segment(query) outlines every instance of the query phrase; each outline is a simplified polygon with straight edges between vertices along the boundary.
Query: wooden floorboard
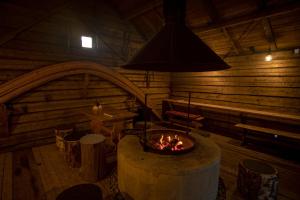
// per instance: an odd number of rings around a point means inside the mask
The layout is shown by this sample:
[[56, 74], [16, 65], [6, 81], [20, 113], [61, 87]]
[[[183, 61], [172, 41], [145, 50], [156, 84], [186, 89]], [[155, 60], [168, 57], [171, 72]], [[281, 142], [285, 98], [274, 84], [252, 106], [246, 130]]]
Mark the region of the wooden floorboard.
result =
[[44, 190], [42, 186], [40, 177], [39, 173], [37, 169], [37, 165], [33, 157], [33, 155], [31, 149], [25, 149], [25, 150], [13, 152], [13, 191], [17, 191], [18, 192], [14, 192], [13, 199], [16, 200], [21, 200], [19, 199], [26, 200], [39, 199], [43, 199], [43, 192]]
[[[33, 153], [35, 158], [40, 164], [38, 167], [44, 188], [44, 193], [47, 200], [52, 200], [56, 198], [56, 196], [64, 190], [70, 187], [75, 185], [85, 183], [89, 183], [82, 179], [80, 175], [79, 168], [69, 168], [65, 162], [63, 153], [59, 152], [54, 144], [38, 147], [33, 148]], [[111, 195], [105, 183], [107, 180], [104, 179], [95, 183], [102, 188], [103, 195], [106, 200], [110, 194]]]
[[[79, 168], [69, 168], [65, 162], [63, 153], [59, 152], [54, 144], [41, 146], [11, 153], [0, 154], [0, 193], [1, 200], [33, 200], [37, 199], [46, 200], [54, 200], [58, 194], [65, 189], [77, 184], [86, 183], [80, 176]], [[237, 166], [241, 160], [246, 158], [257, 159], [272, 165], [279, 171], [279, 185], [278, 200], [296, 200], [300, 199], [300, 191], [298, 185], [298, 180], [300, 180], [300, 165], [295, 162], [249, 149], [245, 147], [240, 146], [239, 142], [227, 137], [214, 134], [210, 134], [210, 138], [216, 142], [221, 147], [222, 153], [220, 176], [224, 181], [226, 189], [226, 196], [228, 200], [240, 200], [244, 199], [239, 194], [236, 189]], [[95, 183], [102, 189], [105, 200], [112, 199], [112, 180], [107, 178]]]

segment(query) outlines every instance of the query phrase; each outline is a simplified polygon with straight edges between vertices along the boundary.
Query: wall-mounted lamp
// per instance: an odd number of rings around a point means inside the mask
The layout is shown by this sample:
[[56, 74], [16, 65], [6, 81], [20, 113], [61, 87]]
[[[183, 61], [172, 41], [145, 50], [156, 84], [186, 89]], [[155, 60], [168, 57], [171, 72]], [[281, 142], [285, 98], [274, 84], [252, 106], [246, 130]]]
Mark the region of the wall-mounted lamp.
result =
[[269, 62], [272, 61], [272, 55], [269, 53], [267, 56], [266, 54], [265, 61]]

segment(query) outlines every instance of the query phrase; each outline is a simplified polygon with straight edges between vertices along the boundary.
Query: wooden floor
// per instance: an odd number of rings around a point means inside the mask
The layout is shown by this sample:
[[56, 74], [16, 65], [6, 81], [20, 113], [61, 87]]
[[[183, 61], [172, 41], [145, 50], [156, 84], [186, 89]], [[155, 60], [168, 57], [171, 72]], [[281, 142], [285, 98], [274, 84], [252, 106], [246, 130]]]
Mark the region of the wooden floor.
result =
[[277, 157], [249, 149], [240, 146], [240, 141], [235, 140], [231, 138], [226, 137], [214, 134], [211, 134], [211, 138], [220, 146], [222, 151], [221, 166], [220, 175], [224, 180], [227, 192], [227, 199], [242, 199], [238, 194], [236, 190], [236, 182], [238, 163], [243, 159], [249, 158], [250, 159], [256, 159], [266, 163], [270, 164], [275, 167], [278, 171], [279, 177], [279, 187], [278, 196], [277, 196], [279, 200], [285, 200], [289, 199], [298, 200], [300, 199], [300, 189], [299, 185], [300, 175], [300, 164], [296, 164], [295, 162]]
[[[80, 177], [78, 169], [72, 169], [67, 166], [64, 160], [63, 154], [57, 150], [55, 144], [52, 144], [25, 150], [0, 154], [0, 200], [30, 200], [41, 199], [54, 200], [59, 193], [65, 189], [76, 184], [85, 183]], [[294, 163], [289, 161], [241, 147], [238, 142], [229, 138], [223, 136], [211, 134], [211, 138], [221, 147], [222, 151], [221, 171], [220, 175], [225, 183], [227, 199], [242, 199], [236, 191], [236, 185], [237, 165], [241, 159], [250, 158], [261, 160], [271, 164], [276, 167], [279, 172], [279, 189], [278, 200], [288, 200], [286, 199], [300, 200], [299, 182], [300, 178], [300, 165]], [[111, 194], [112, 181], [110, 177], [95, 183], [101, 187], [104, 195], [104, 199], [112, 199]]]

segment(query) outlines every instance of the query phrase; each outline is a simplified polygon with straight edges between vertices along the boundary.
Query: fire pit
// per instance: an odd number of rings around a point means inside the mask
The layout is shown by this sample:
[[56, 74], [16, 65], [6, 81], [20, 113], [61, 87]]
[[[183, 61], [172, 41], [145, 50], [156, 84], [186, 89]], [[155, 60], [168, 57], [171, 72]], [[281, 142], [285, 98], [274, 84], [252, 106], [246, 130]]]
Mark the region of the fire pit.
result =
[[126, 135], [118, 144], [118, 184], [120, 191], [133, 199], [140, 200], [169, 200], [173, 199], [180, 200], [192, 200], [196, 199], [215, 200], [217, 195], [220, 155], [220, 150], [217, 145], [209, 139], [196, 134], [192, 135], [194, 139], [186, 135], [180, 131], [168, 129], [148, 130], [147, 145], [148, 151], [144, 151], [144, 148], [141, 146], [139, 138], [134, 135]]
[[186, 153], [190, 151], [194, 148], [194, 139], [190, 136], [184, 132], [182, 131], [170, 129], [156, 129], [152, 130], [148, 130], [147, 133], [147, 139], [146, 146], [151, 152], [167, 155], [173, 155]]

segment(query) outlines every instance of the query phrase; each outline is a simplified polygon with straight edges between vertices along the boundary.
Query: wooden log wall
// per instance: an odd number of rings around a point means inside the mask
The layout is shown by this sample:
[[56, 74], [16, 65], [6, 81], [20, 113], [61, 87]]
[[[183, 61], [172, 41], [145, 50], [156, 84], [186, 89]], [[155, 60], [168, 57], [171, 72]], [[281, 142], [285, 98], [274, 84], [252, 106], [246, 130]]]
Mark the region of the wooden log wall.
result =
[[266, 54], [259, 54], [244, 56], [229, 57], [225, 60], [232, 66], [229, 70], [210, 72], [186, 73], [172, 73], [171, 84], [172, 98], [179, 99], [187, 99], [188, 94], [186, 91], [192, 91], [192, 101], [211, 104], [258, 110], [263, 110], [282, 113], [300, 115], [300, 54], [293, 54], [293, 51], [272, 52], [273, 60], [270, 62], [263, 61]]
[[[150, 99], [157, 103], [156, 109], [161, 110], [161, 100], [169, 96], [170, 73], [152, 73], [147, 84], [145, 77], [145, 72], [134, 71], [119, 69], [119, 65], [123, 64], [145, 43], [130, 23], [123, 20], [109, 7], [102, 3], [97, 9], [97, 19], [90, 10], [93, 6], [72, 5], [64, 8], [35, 24], [0, 46], [0, 84], [38, 68], [56, 63], [73, 60], [87, 60], [94, 61], [115, 69], [147, 93]], [[82, 109], [90, 109], [97, 99], [104, 105], [118, 109], [127, 109], [126, 100], [132, 98], [127, 92], [107, 81], [94, 76], [89, 76], [89, 83], [85, 86], [85, 74], [65, 77], [48, 83], [22, 95], [5, 104], [14, 109], [9, 116], [11, 120], [11, 128], [9, 137], [2, 138], [0, 149], [13, 149], [18, 142], [20, 147], [37, 143], [46, 143], [54, 140], [53, 127], [62, 124], [75, 123], [78, 131], [89, 131], [89, 121], [77, 112]], [[30, 24], [35, 18], [29, 13], [33, 10], [7, 4], [8, 9], [0, 6], [0, 15], [6, 15], [0, 26], [1, 30], [0, 39], [3, 33], [13, 32], [23, 24]], [[90, 49], [81, 48], [80, 35], [93, 36], [96, 48]]]

